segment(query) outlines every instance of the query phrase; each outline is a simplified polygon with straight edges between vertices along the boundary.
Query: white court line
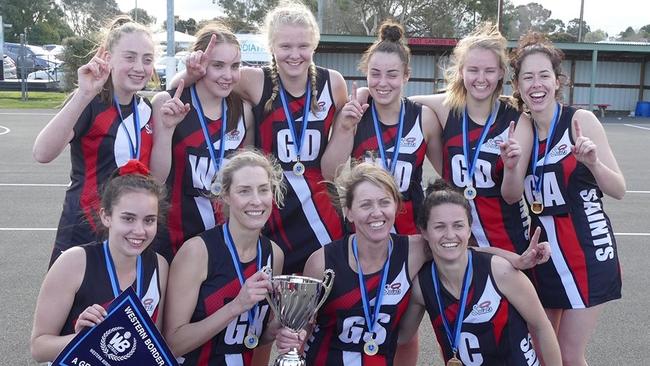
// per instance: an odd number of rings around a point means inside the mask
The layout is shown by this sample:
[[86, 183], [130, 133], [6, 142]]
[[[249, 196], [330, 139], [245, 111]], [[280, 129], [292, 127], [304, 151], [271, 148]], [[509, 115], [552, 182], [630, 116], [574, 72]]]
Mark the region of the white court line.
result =
[[624, 124], [625, 126], [641, 129], [646, 130], [650, 130], [650, 127], [646, 127], [640, 126], [629, 124]]
[[0, 228], [0, 231], [55, 231], [58, 229], [56, 228]]
[[0, 135], [3, 135], [9, 133], [11, 130], [7, 127], [3, 126], [0, 126]]
[[650, 191], [626, 191], [626, 193], [643, 194], [650, 194]]
[[39, 116], [53, 116], [57, 114], [55, 113], [26, 113], [4, 112], [0, 112], [0, 115], [12, 115]]
[[68, 184], [48, 184], [28, 183], [0, 183], [0, 186], [9, 186], [30, 187], [67, 187], [70, 185]]

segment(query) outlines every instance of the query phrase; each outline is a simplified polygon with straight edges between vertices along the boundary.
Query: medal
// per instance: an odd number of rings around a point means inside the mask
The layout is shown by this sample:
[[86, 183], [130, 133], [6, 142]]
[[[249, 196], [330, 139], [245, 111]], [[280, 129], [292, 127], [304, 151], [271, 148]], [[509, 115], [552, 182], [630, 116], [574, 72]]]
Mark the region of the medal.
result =
[[137, 98], [134, 96], [131, 103], [132, 105], [133, 125], [134, 129], [135, 145], [131, 138], [131, 135], [128, 130], [124, 122], [120, 105], [116, 96], [114, 96], [114, 103], [121, 121], [120, 125], [126, 134], [127, 135], [130, 151], [130, 159], [134, 159], [139, 160], [140, 154], [140, 129], [139, 110], [137, 106]]
[[533, 128], [534, 139], [533, 144], [533, 150], [531, 158], [531, 169], [534, 180], [533, 202], [531, 204], [530, 211], [537, 215], [541, 214], [544, 208], [542, 202], [542, 198], [538, 199], [536, 197], [543, 197], [543, 193], [541, 189], [543, 185], [544, 170], [547, 160], [550, 147], [552, 146], [555, 129], [560, 116], [561, 105], [557, 102], [553, 119], [550, 126], [548, 135], [546, 139], [545, 151], [541, 166], [538, 169], [539, 149], [539, 140], [537, 128]]
[[437, 301], [438, 309], [446, 336], [453, 353], [453, 357], [445, 364], [448, 366], [462, 366], [462, 362], [457, 357], [458, 346], [460, 345], [460, 337], [463, 319], [465, 318], [465, 312], [467, 300], [473, 272], [472, 261], [472, 251], [467, 249], [467, 265], [465, 272], [461, 289], [458, 310], [452, 329], [447, 318], [443, 304], [441, 291], [440, 290], [441, 285], [434, 260], [431, 264], [431, 274], [435, 295]]
[[468, 200], [473, 200], [477, 195], [477, 190], [472, 186], [470, 185], [465, 188], [463, 193], [465, 198]]
[[379, 349], [379, 348], [375, 341], [371, 339], [371, 340], [368, 341], [364, 343], [363, 350], [366, 355], [373, 356], [377, 354]]
[[[381, 306], [388, 275], [389, 265], [393, 247], [393, 241], [389, 238], [387, 259], [384, 264], [380, 277], [381, 278], [376, 291], [374, 308], [371, 313], [370, 300], [368, 299], [365, 281], [363, 271], [359, 260], [357, 243], [355, 234], [352, 239], [352, 250], [357, 266], [357, 270], [363, 310], [366, 327], [370, 333], [374, 333], [374, 328], [378, 321], [379, 313]], [[370, 356], [377, 354], [379, 346], [373, 338], [365, 342], [363, 348], [364, 353]], [[367, 336], [372, 337], [372, 335]]]
[[307, 134], [307, 127], [309, 122], [309, 118], [311, 101], [311, 85], [308, 79], [306, 86], [306, 92], [305, 103], [303, 108], [302, 123], [301, 135], [298, 137], [293, 117], [287, 101], [287, 97], [281, 81], [279, 87], [279, 94], [283, 105], [283, 109], [292, 138], [293, 142], [292, 146], [293, 146], [297, 161], [292, 168], [293, 173], [297, 176], [301, 176], [305, 173], [305, 168], [304, 164], [300, 162], [301, 148]]
[[305, 166], [298, 160], [293, 166], [292, 170], [295, 175], [297, 176], [301, 176], [304, 174], [305, 170]]
[[[225, 98], [222, 98], [221, 105], [222, 113], [221, 122], [221, 131], [219, 153], [219, 159], [217, 160], [214, 146], [209, 133], [202, 106], [197, 94], [195, 85], [190, 88], [192, 104], [197, 113], [198, 118], [201, 125], [203, 134], [214, 170], [213, 177], [215, 177], [220, 168], [220, 164], [224, 161], [225, 149], [225, 133], [227, 126], [227, 106]], [[215, 180], [210, 187], [210, 192], [214, 195], [218, 195], [222, 189], [220, 183]]]
[[492, 125], [496, 119], [499, 108], [499, 101], [497, 101], [493, 107], [490, 115], [483, 128], [479, 139], [474, 150], [473, 156], [471, 155], [470, 148], [469, 128], [468, 113], [467, 107], [466, 106], [463, 112], [463, 121], [462, 125], [463, 143], [463, 155], [465, 164], [467, 168], [467, 180], [466, 187], [464, 191], [464, 197], [468, 200], [473, 200], [477, 195], [477, 189], [473, 186], [475, 167], [476, 169], [479, 154], [482, 146]]
[[[380, 158], [384, 169], [388, 171], [393, 176], [394, 176], [398, 159], [402, 136], [404, 121], [405, 109], [403, 100], [401, 103], [398, 124], [398, 130], [396, 136], [392, 155], [389, 163], [386, 154], [386, 149], [383, 142], [382, 135], [375, 105], [373, 100], [371, 103], [371, 111]], [[397, 182], [399, 186], [401, 184]]]
[[248, 334], [245, 338], [244, 342], [245, 346], [249, 349], [253, 349], [257, 346], [259, 342], [259, 338], [254, 334]]
[[458, 359], [457, 359], [455, 355], [446, 363], [446, 366], [463, 366], [462, 362]]

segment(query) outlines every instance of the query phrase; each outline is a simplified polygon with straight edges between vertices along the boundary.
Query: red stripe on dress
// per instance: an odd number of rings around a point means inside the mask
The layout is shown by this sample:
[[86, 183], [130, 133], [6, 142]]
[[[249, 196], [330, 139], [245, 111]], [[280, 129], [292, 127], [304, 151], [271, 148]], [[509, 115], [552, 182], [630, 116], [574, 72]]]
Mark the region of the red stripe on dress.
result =
[[487, 239], [491, 246], [507, 250], [516, 254], [516, 248], [508, 233], [501, 205], [501, 197], [489, 197], [477, 196], [474, 200], [476, 209], [476, 213], [479, 218], [481, 226], [485, 234]]
[[589, 305], [589, 286], [586, 260], [582, 246], [577, 235], [576, 229], [570, 216], [554, 216], [553, 218], [559, 247], [580, 293], [582, 300], [585, 305]]
[[342, 237], [344, 233], [342, 224], [339, 215], [331, 201], [327, 190], [327, 186], [322, 175], [320, 168], [307, 168], [304, 175], [305, 181], [309, 188], [310, 195], [320, 219], [320, 220], [327, 231], [331, 240], [336, 240]]

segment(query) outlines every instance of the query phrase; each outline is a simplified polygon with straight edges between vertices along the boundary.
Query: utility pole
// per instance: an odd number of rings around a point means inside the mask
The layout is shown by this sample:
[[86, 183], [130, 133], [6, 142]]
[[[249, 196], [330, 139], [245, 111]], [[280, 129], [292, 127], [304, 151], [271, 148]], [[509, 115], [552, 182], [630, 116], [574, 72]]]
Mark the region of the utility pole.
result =
[[583, 36], [583, 24], [584, 4], [584, 0], [581, 0], [580, 14], [579, 21], [579, 28], [578, 41], [579, 43], [582, 42]]
[[172, 78], [175, 76], [176, 71], [175, 48], [174, 32], [175, 30], [174, 7], [174, 0], [167, 0], [167, 38], [166, 55], [168, 56], [167, 60], [166, 71], [166, 88], [170, 87]]

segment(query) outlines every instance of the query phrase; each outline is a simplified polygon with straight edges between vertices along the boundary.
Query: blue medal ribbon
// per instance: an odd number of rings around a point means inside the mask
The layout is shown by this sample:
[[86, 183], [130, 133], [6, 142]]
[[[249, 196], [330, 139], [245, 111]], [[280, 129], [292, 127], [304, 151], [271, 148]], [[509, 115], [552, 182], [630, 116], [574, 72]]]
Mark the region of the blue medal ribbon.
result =
[[[232, 260], [241, 286], [243, 287], [245, 280], [243, 275], [243, 271], [239, 257], [227, 223], [224, 223], [223, 228], [223, 233], [224, 241], [231, 255]], [[257, 249], [257, 253], [256, 257], [257, 261], [257, 271], [260, 271], [262, 267], [262, 257], [261, 242], [258, 238]], [[248, 311], [248, 320], [249, 328], [252, 328], [255, 318], [255, 314], [258, 310], [258, 306], [257, 304]]]
[[548, 154], [559, 118], [561, 108], [559, 103], [556, 103], [556, 106], [553, 119], [551, 123], [548, 135], [546, 141], [543, 163], [539, 170], [539, 176], [537, 173], [537, 164], [539, 149], [539, 141], [537, 127], [533, 128], [534, 139], [533, 144], [533, 153], [531, 161], [531, 171], [536, 180], [534, 189], [537, 194], [540, 194], [543, 180], [544, 168], [547, 162]]
[[469, 129], [468, 112], [467, 108], [466, 106], [463, 112], [463, 121], [462, 125], [463, 143], [463, 152], [466, 165], [468, 169], [469, 179], [468, 185], [472, 186], [475, 168], [481, 148], [491, 127], [495, 121], [499, 108], [499, 101], [497, 101], [494, 106], [488, 119], [483, 127], [481, 134], [476, 146], [474, 155], [470, 158], [470, 150], [469, 152], [470, 145], [468, 129]]
[[191, 97], [192, 103], [197, 112], [198, 117], [201, 125], [204, 137], [212, 162], [216, 174], [219, 170], [220, 166], [223, 161], [225, 153], [225, 133], [227, 126], [227, 106], [225, 98], [222, 98], [221, 105], [222, 116], [220, 144], [219, 151], [219, 160], [216, 159], [216, 154], [206, 123], [202, 106], [197, 94], [194, 84], [191, 88]]
[[445, 313], [441, 298], [441, 293], [440, 289], [441, 285], [437, 274], [437, 270], [435, 264], [435, 260], [431, 262], [432, 277], [437, 302], [440, 314], [447, 338], [451, 346], [454, 355], [457, 353], [460, 340], [461, 329], [464, 316], [469, 289], [473, 271], [472, 264], [472, 251], [468, 249], [468, 263], [465, 271], [459, 306], [459, 311], [457, 314], [454, 324], [453, 333]]
[[114, 103], [120, 118], [120, 125], [123, 129], [127, 135], [129, 144], [130, 152], [130, 158], [133, 159], [139, 160], [141, 143], [140, 142], [140, 128], [139, 114], [137, 104], [137, 100], [135, 96], [133, 96], [131, 104], [132, 106], [133, 121], [134, 126], [135, 144], [133, 142], [131, 138], [131, 134], [129, 133], [128, 129], [124, 123], [120, 104], [115, 95], [114, 96]]
[[[103, 248], [106, 265], [114, 297], [117, 297], [122, 292], [119, 285], [118, 276], [116, 272], [115, 266], [109, 249], [108, 240], [103, 241]], [[144, 294], [142, 292], [142, 281], [143, 273], [141, 255], [138, 255], [136, 262], [136, 293], [139, 298], [142, 298]]]
[[399, 155], [399, 151], [401, 143], [404, 121], [405, 110], [403, 100], [401, 102], [398, 125], [398, 131], [395, 138], [394, 149], [390, 162], [390, 167], [386, 155], [386, 150], [383, 141], [376, 109], [374, 101], [371, 101], [371, 112], [380, 156], [383, 166], [392, 176], [394, 175]]
[[294, 144], [294, 148], [298, 162], [300, 159], [301, 148], [306, 135], [307, 126], [308, 126], [311, 101], [311, 85], [308, 79], [306, 86], [306, 98], [303, 110], [302, 120], [303, 121], [300, 138], [298, 138], [296, 134], [295, 123], [288, 105], [286, 93], [281, 81], [279, 84], [279, 92], [283, 107], [284, 113], [287, 119], [288, 126], [290, 130]]
[[353, 253], [357, 266], [357, 271], [365, 320], [369, 332], [374, 333], [374, 328], [378, 320], [379, 311], [381, 307], [384, 290], [387, 280], [389, 264], [393, 248], [393, 243], [392, 239], [389, 239], [388, 248], [388, 254], [382, 270], [381, 279], [376, 291], [375, 304], [372, 314], [371, 313], [369, 301], [367, 297], [367, 293], [363, 271], [359, 260], [356, 236], [354, 236], [352, 240], [352, 245]]

